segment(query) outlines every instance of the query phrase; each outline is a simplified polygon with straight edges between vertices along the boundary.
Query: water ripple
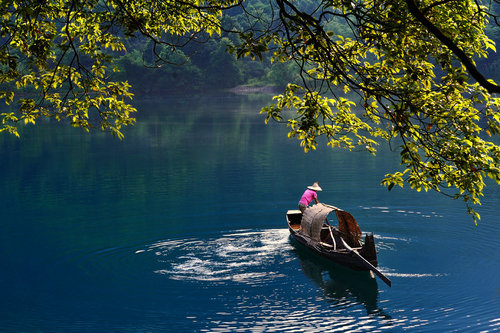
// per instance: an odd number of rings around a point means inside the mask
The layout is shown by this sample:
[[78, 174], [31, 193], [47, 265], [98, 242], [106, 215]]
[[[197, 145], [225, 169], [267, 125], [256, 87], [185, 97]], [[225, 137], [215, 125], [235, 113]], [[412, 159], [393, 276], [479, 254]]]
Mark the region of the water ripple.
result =
[[[156, 277], [177, 282], [169, 285], [171, 289], [181, 286], [184, 293], [177, 295], [196, 303], [203, 299], [213, 305], [202, 314], [186, 309], [180, 309], [179, 316], [186, 318], [179, 330], [189, 328], [199, 332], [374, 332], [410, 330], [419, 331], [431, 330], [438, 327], [448, 330], [460, 330], [465, 318], [469, 317], [467, 329], [473, 331], [484, 329], [499, 329], [499, 320], [484, 321], [485, 306], [471, 309], [469, 304], [485, 304], [488, 308], [487, 318], [496, 318], [492, 310], [498, 302], [494, 292], [488, 301], [470, 293], [465, 288], [457, 288], [454, 292], [454, 304], [449, 304], [441, 300], [447, 297], [446, 293], [434, 294], [457, 279], [454, 271], [441, 264], [437, 267], [416, 265], [411, 260], [401, 259], [401, 248], [419, 249], [419, 252], [406, 251], [416, 257], [434, 253], [432, 246], [427, 249], [422, 246], [423, 239], [418, 235], [408, 237], [397, 233], [376, 235], [377, 244], [381, 257], [380, 263], [388, 265], [379, 267], [382, 272], [393, 279], [393, 288], [379, 287], [377, 280], [370, 278], [366, 272], [355, 272], [323, 261], [298, 248], [290, 240], [288, 229], [270, 229], [266, 230], [240, 230], [158, 241], [132, 251], [136, 261], [144, 262], [143, 268]], [[413, 293], [418, 296], [407, 302], [408, 290], [422, 284], [429, 286]], [[404, 260], [405, 265], [390, 266], [391, 261]]]
[[275, 229], [260, 231], [250, 231], [244, 230], [233, 232], [202, 240], [198, 239], [170, 240], [155, 243], [144, 249], [136, 250], [137, 254], [152, 252], [165, 267], [155, 270], [155, 273], [165, 275], [172, 280], [193, 281], [208, 281], [214, 283], [221, 283], [229, 281], [247, 284], [257, 284], [285, 276], [278, 271], [273, 270], [273, 263], [278, 260], [282, 263], [291, 260], [290, 253], [291, 247], [288, 242], [288, 229]]

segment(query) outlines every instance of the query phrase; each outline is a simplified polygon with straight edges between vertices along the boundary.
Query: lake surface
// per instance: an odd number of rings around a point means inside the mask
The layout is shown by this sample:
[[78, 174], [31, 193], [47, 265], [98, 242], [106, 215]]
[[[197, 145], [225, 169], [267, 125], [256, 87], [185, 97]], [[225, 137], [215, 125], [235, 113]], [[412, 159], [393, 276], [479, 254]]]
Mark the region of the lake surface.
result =
[[[384, 174], [398, 168], [398, 155], [383, 148], [375, 158], [365, 153], [337, 151], [324, 147], [305, 155], [297, 142], [286, 138], [286, 128], [275, 124], [265, 125], [258, 111], [272, 96], [217, 95], [161, 98], [138, 101], [138, 125], [126, 130], [123, 142], [101, 133], [88, 134], [53, 122], [23, 129], [21, 139], [0, 135], [1, 232], [0, 237], [0, 332], [303, 332], [500, 331], [499, 186], [488, 184], [480, 211], [483, 218], [477, 227], [466, 213], [463, 204], [434, 193], [420, 193], [395, 188], [390, 192], [378, 185]], [[380, 270], [392, 279], [392, 288], [364, 273], [354, 272], [318, 259], [290, 240], [285, 220], [285, 211], [295, 208], [304, 188], [317, 180], [323, 189], [318, 199], [353, 213], [363, 231], [375, 232]]]

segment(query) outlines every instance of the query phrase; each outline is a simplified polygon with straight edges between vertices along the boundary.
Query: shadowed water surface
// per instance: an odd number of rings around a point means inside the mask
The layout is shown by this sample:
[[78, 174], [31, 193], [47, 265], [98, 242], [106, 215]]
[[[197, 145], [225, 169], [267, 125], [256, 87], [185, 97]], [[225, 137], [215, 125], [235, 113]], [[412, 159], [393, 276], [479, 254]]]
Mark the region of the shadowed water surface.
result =
[[[250, 332], [496, 331], [500, 329], [500, 258], [498, 232], [499, 187], [489, 183], [480, 212], [483, 220], [475, 227], [462, 204], [433, 193], [415, 193], [395, 188], [390, 192], [378, 185], [384, 174], [398, 168], [397, 155], [383, 148], [375, 158], [360, 152], [350, 153], [323, 148], [305, 155], [296, 142], [286, 139], [286, 127], [266, 126], [256, 111], [270, 100], [270, 96], [233, 96], [219, 95], [141, 100], [137, 126], [126, 130], [123, 142], [99, 133], [87, 134], [49, 122], [23, 129], [22, 139], [0, 136], [1, 205], [0, 264], [0, 332]], [[324, 190], [318, 194], [321, 201], [346, 209], [355, 216], [363, 231], [375, 232], [381, 271], [392, 279], [392, 288], [362, 272], [357, 272], [323, 261], [289, 239], [284, 213], [295, 206], [305, 187], [318, 180]]]

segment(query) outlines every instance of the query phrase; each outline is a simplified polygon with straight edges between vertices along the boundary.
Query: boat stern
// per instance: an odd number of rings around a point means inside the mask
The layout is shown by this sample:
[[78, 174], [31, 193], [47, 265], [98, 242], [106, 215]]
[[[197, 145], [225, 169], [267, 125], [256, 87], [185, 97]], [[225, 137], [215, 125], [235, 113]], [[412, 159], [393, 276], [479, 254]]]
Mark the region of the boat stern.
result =
[[359, 252], [361, 256], [362, 256], [374, 266], [376, 267], [378, 266], [377, 253], [375, 245], [375, 242], [373, 233], [369, 234], [366, 234], [363, 246]]

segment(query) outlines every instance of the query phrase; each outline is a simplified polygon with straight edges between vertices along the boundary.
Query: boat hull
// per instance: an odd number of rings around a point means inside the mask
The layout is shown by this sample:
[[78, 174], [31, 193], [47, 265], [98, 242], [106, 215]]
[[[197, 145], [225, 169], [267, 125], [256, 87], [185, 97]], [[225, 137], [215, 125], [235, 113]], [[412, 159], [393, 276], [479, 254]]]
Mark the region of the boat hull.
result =
[[[287, 214], [287, 219], [288, 227], [291, 237], [296, 241], [301, 244], [309, 250], [331, 261], [357, 271], [365, 271], [369, 270], [363, 262], [349, 251], [345, 249], [333, 249], [331, 245], [319, 242], [314, 242], [309, 238], [305, 236], [299, 231], [300, 223], [297, 223], [298, 217]], [[375, 246], [373, 239], [373, 235], [367, 235], [363, 246], [357, 250], [364, 258], [374, 266], [377, 267], [377, 260]], [[296, 211], [294, 214], [298, 214]]]

